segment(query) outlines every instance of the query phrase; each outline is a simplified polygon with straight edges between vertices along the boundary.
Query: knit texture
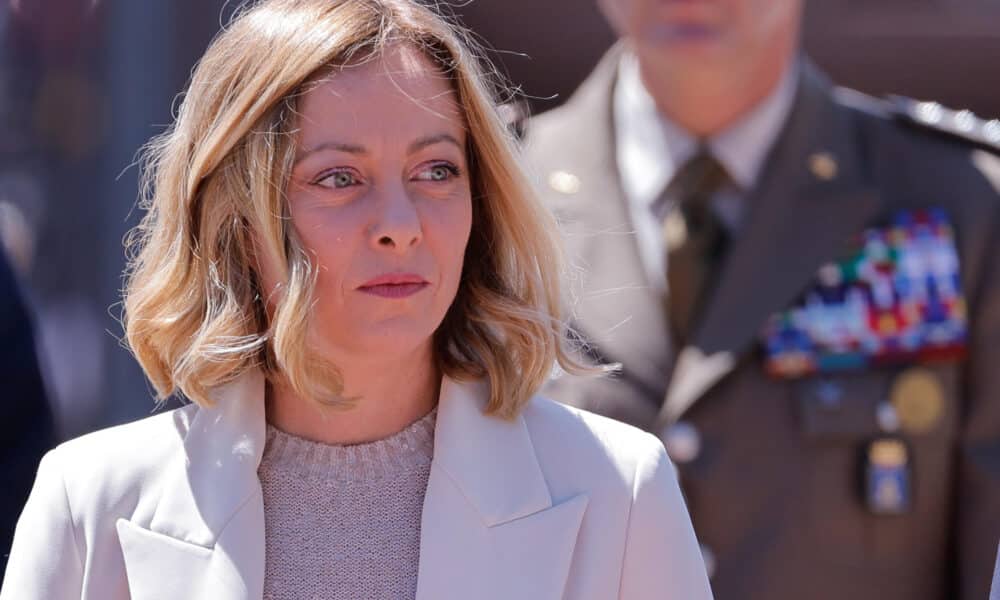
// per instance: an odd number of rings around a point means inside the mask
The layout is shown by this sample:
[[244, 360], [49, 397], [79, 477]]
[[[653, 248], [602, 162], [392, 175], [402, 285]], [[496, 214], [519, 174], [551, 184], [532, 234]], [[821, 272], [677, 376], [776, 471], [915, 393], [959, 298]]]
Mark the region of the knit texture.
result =
[[264, 600], [381, 600], [414, 599], [416, 594], [422, 509], [431, 465], [436, 411], [432, 412], [391, 438], [369, 443], [346, 446], [327, 445], [294, 436], [268, 425], [266, 445], [258, 473], [262, 486], [265, 518], [266, 546]]

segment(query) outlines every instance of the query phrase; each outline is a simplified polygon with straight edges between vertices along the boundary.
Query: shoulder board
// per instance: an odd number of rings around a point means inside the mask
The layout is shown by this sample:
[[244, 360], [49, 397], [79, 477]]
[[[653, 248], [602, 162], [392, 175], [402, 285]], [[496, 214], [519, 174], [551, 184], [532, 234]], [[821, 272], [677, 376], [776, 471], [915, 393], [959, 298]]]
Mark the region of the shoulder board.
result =
[[911, 126], [931, 131], [954, 139], [958, 139], [993, 152], [1000, 153], [1000, 119], [984, 120], [968, 110], [952, 110], [935, 102], [921, 101], [899, 96], [890, 96], [888, 100], [895, 118]]

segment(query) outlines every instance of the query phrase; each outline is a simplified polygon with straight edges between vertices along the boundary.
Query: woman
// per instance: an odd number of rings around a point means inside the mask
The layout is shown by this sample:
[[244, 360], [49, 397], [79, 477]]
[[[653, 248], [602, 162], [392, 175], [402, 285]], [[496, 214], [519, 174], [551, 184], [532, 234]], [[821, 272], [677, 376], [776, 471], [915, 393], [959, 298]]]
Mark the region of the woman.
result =
[[533, 396], [556, 361], [566, 370], [581, 370], [566, 351], [558, 310], [556, 250], [548, 218], [531, 196], [470, 51], [447, 22], [411, 0], [271, 0], [247, 10], [214, 41], [195, 73], [174, 127], [149, 147], [149, 211], [133, 242], [136, 248], [126, 295], [126, 329], [130, 345], [162, 398], [179, 391], [194, 405], [69, 442], [46, 456], [19, 526], [1, 599], [314, 598], [522, 599], [710, 598], [703, 565], [672, 467], [655, 437]]

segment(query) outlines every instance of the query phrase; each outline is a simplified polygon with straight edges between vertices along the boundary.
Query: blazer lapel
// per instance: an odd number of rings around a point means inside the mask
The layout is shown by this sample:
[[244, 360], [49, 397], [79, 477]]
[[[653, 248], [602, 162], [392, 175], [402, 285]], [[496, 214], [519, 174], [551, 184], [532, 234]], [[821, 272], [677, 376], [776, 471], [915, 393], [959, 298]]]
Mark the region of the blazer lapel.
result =
[[881, 212], [881, 198], [870, 182], [870, 166], [862, 163], [861, 140], [855, 138], [858, 130], [849, 112], [835, 104], [829, 82], [805, 60], [795, 103], [783, 134], [772, 151], [756, 189], [748, 196], [749, 220], [737, 239], [692, 343], [680, 351], [660, 416], [660, 427], [680, 418], [706, 392], [736, 367], [743, 355], [753, 348], [757, 333], [771, 314], [788, 306], [805, 290], [822, 264], [840, 257], [849, 247], [850, 240]]
[[[558, 136], [568, 142], [551, 164], [553, 174], [568, 173], [579, 180], [579, 187], [587, 193], [564, 193], [545, 190], [549, 203], [560, 223], [573, 273], [579, 273], [582, 281], [574, 281], [573, 324], [601, 351], [603, 360], [621, 363], [648, 388], [663, 393], [669, 371], [671, 348], [661, 294], [650, 287], [642, 267], [635, 234], [617, 170], [611, 103], [621, 51], [616, 48], [608, 53], [589, 78], [562, 110], [574, 117], [562, 117], [575, 128]], [[580, 129], [579, 123], [589, 124]]]
[[223, 600], [247, 600], [260, 598], [263, 592], [264, 556], [264, 521], [262, 497], [256, 470], [262, 454], [265, 436], [264, 421], [264, 381], [261, 372], [251, 371], [215, 392], [215, 407], [188, 412], [178, 410], [175, 418], [181, 419], [192, 414], [184, 442], [184, 453], [165, 467], [167, 475], [152, 518], [147, 522], [118, 521], [117, 528], [125, 561], [131, 597], [135, 600], [207, 597]]
[[481, 600], [519, 598], [542, 600], [562, 598], [579, 527], [589, 499], [584, 494], [556, 502], [550, 495], [522, 417], [509, 421], [483, 416], [489, 389], [482, 382], [458, 383], [445, 378], [442, 386], [435, 437], [435, 451], [424, 505], [417, 600], [439, 600], [451, 598], [476, 598]]

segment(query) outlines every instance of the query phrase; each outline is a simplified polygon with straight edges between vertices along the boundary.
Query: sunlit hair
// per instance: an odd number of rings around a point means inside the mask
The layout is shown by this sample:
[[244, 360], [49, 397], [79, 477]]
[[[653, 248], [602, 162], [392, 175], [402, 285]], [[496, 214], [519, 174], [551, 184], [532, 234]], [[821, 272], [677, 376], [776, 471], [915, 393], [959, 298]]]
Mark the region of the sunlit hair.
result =
[[[292, 226], [284, 195], [295, 151], [296, 103], [304, 88], [320, 75], [336, 77], [336, 67], [376, 58], [391, 44], [405, 42], [422, 50], [452, 82], [466, 119], [474, 219], [458, 293], [435, 337], [435, 357], [443, 373], [458, 380], [487, 377], [492, 385], [488, 413], [514, 416], [549, 375], [555, 363], [574, 373], [583, 369], [569, 353], [560, 313], [560, 254], [551, 218], [535, 197], [517, 162], [515, 144], [497, 111], [493, 92], [466, 34], [433, 11], [411, 0], [268, 0], [247, 5], [215, 39], [197, 67], [173, 126], [144, 149], [142, 202], [147, 214], [127, 240], [130, 260], [124, 303], [127, 341], [162, 399], [179, 391], [201, 405], [210, 405], [209, 390], [253, 368], [262, 368], [272, 381], [281, 380], [302, 396], [336, 406], [347, 406], [337, 365], [325, 364], [312, 348], [310, 326], [315, 298], [316, 267]], [[257, 251], [281, 267], [284, 282], [269, 317], [261, 294]]]

